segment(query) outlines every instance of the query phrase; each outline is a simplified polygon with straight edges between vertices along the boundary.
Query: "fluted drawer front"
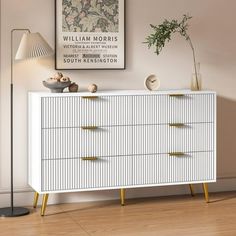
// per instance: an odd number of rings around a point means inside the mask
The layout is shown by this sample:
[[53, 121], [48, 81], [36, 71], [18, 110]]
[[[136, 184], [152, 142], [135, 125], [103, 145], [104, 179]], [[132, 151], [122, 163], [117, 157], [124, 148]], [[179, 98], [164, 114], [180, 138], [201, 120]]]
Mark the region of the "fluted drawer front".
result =
[[214, 94], [188, 94], [181, 96], [159, 95], [147, 96], [133, 96], [133, 124], [158, 124], [179, 122], [184, 123], [212, 122], [214, 122], [215, 100]]
[[83, 189], [104, 188], [122, 186], [127, 186], [132, 184], [132, 158], [125, 157], [123, 158], [113, 157], [115, 158], [100, 158], [96, 160], [92, 161], [88, 160], [82, 160], [81, 158], [73, 159], [51, 160], [42, 160], [42, 191], [53, 191]]
[[116, 126], [112, 127], [100, 127], [89, 129], [89, 127], [77, 128], [43, 129], [42, 134], [42, 159], [53, 159], [72, 158], [92, 156], [112, 156], [127, 155], [132, 154], [132, 126]]
[[181, 127], [173, 127], [169, 125], [146, 125], [126, 126], [100, 127], [94, 127], [93, 129], [77, 128], [43, 129], [42, 134], [42, 159], [52, 159], [73, 158], [91, 156], [120, 156], [136, 154], [151, 154], [175, 152], [180, 152], [210, 151], [214, 150], [214, 123], [199, 123], [197, 124], [186, 124]]
[[216, 176], [214, 152], [197, 152], [195, 153], [185, 153], [180, 156], [171, 156], [167, 154], [145, 155], [128, 156], [120, 158], [116, 157], [111, 158], [103, 157], [93, 161], [89, 160], [82, 160], [82, 158], [73, 159], [51, 160], [42, 160], [42, 191], [53, 191], [81, 189], [116, 188], [124, 186], [151, 185], [158, 185], [174, 183], [188, 183], [200, 181], [214, 181]]
[[71, 127], [75, 127], [97, 125], [101, 126], [120, 125], [126, 125], [132, 123], [132, 96], [101, 96], [93, 98], [73, 97], [50, 97], [42, 98], [42, 128], [52, 128]]
[[199, 152], [197, 153], [186, 153], [182, 156], [174, 157], [167, 154], [157, 155], [142, 155], [133, 157], [133, 185], [145, 185], [149, 184], [152, 185], [159, 184], [180, 183], [200, 181], [204, 182], [205, 181], [215, 180], [216, 176], [214, 152]]
[[100, 96], [92, 99], [80, 97], [48, 97], [42, 98], [42, 128], [78, 127], [89, 125], [106, 126], [123, 125], [164, 124], [174, 122], [194, 123], [201, 122], [214, 122], [214, 101], [214, 94], [188, 94], [183, 96], [155, 95], [140, 95], [118, 96]]
[[196, 124], [186, 124], [180, 127], [170, 126], [176, 124], [166, 125], [146, 125], [134, 126], [133, 131], [133, 154], [155, 154], [159, 153], [180, 152], [210, 151], [214, 150], [214, 123], [198, 123]]

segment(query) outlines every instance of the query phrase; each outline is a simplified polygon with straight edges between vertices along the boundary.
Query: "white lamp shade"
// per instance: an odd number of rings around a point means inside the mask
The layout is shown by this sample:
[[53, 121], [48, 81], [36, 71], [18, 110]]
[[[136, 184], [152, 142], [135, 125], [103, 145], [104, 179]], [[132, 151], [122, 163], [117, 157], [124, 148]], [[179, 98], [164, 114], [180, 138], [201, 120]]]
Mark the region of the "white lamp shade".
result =
[[29, 59], [31, 58], [42, 57], [48, 56], [53, 54], [53, 50], [52, 49], [43, 37], [38, 33], [25, 33], [22, 37], [20, 44], [15, 57], [16, 60]]

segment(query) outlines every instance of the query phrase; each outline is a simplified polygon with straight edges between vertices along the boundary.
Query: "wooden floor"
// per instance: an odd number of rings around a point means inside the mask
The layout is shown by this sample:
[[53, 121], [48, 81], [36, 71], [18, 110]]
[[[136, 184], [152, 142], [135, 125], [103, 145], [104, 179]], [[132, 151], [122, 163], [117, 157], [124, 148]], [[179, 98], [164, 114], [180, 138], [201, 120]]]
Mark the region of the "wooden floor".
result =
[[120, 206], [118, 201], [89, 203], [83, 204], [63, 204], [48, 207], [45, 218], [39, 215], [39, 208], [35, 210], [31, 209], [31, 214], [27, 216], [18, 218], [0, 218], [0, 236], [23, 236], [46, 235], [68, 235], [84, 236], [89, 235], [104, 236], [108, 235], [151, 236], [173, 236], [236, 236], [236, 192], [231, 193], [211, 194], [211, 203], [207, 205], [204, 201], [203, 196], [200, 195], [193, 198], [189, 196], [139, 199], [133, 200], [128, 200], [125, 207]]

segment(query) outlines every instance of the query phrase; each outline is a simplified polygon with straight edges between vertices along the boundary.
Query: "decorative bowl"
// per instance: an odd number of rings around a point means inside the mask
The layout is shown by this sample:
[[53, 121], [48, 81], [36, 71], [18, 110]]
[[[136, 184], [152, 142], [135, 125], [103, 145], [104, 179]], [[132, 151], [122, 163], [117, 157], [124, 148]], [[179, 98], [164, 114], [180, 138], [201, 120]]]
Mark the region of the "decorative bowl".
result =
[[71, 85], [71, 81], [65, 82], [57, 82], [59, 81], [52, 83], [48, 83], [47, 81], [43, 81], [43, 85], [47, 88], [49, 88], [52, 93], [63, 93], [63, 90]]

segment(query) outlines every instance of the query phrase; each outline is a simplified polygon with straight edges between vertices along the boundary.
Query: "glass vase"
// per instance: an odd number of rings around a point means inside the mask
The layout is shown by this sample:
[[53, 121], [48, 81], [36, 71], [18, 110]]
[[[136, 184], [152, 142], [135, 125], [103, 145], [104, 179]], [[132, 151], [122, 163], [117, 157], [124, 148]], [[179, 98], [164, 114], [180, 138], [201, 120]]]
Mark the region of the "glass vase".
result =
[[191, 90], [194, 91], [198, 91], [202, 90], [202, 77], [200, 71], [200, 63], [196, 63], [196, 71], [194, 67], [191, 79]]

